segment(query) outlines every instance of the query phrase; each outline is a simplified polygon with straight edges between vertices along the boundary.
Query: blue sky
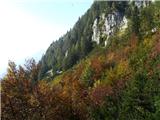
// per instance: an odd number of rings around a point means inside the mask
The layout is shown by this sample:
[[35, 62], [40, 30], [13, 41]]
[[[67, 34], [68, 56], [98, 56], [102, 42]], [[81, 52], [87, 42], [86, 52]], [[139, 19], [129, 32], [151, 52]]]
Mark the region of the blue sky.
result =
[[60, 36], [64, 35], [67, 31], [68, 30], [73, 27], [73, 26], [80, 16], [84, 14], [94, 1], [90, 0], [59, 0], [61, 1], [55, 0], [0, 0], [0, 36], [0, 53], [1, 57], [0, 64], [0, 76], [5, 73], [6, 67], [7, 69], [8, 60], [11, 60], [16, 62], [16, 64], [20, 64], [24, 63], [25, 59], [32, 58], [30, 57], [34, 57], [38, 60], [41, 56], [52, 42], [52, 41], [57, 40]]

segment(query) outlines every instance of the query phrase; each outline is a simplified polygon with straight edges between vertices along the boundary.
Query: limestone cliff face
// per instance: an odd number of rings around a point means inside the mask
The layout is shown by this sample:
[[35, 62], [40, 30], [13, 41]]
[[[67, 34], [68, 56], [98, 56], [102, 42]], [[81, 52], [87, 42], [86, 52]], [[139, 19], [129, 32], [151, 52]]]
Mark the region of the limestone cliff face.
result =
[[95, 20], [92, 28], [93, 30], [92, 40], [96, 42], [98, 44], [99, 44], [100, 34], [100, 32], [98, 26], [98, 20], [96, 18]]
[[116, 29], [123, 30], [127, 28], [127, 24], [128, 22], [125, 16], [119, 12], [113, 12], [111, 13], [106, 16], [105, 13], [102, 14], [99, 19], [96, 18], [93, 25], [92, 29], [93, 29], [92, 41], [94, 41], [98, 44], [102, 43], [101, 42], [101, 41], [105, 43], [105, 47], [107, 45], [108, 39], [109, 37], [113, 35]]
[[[114, 35], [115, 31], [118, 30], [122, 31], [126, 29], [128, 25], [128, 21], [124, 14], [118, 11], [114, 11], [110, 13], [106, 15], [107, 14], [103, 13], [99, 16], [100, 17], [95, 19], [92, 27], [93, 30], [92, 41], [96, 42], [97, 44], [101, 44], [103, 42], [105, 46], [107, 45], [109, 37], [113, 35]], [[153, 0], [152, 1], [146, 0], [137, 0], [134, 2], [135, 6], [137, 6], [138, 9], [143, 8], [150, 5], [151, 2], [153, 2]]]
[[[135, 3], [135, 4], [138, 8], [145, 7], [149, 5], [151, 1], [150, 1], [148, 0], [136, 0]], [[155, 1], [152, 0], [152, 1], [153, 2]]]

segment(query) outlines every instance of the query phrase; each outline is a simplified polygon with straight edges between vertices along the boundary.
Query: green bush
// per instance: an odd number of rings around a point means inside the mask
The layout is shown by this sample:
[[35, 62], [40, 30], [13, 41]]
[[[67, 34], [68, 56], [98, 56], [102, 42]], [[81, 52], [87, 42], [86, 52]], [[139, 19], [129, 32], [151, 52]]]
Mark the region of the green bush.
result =
[[94, 80], [93, 82], [92, 77], [94, 72], [90, 65], [91, 64], [87, 64], [81, 76], [82, 83], [87, 87], [89, 87], [93, 86]]

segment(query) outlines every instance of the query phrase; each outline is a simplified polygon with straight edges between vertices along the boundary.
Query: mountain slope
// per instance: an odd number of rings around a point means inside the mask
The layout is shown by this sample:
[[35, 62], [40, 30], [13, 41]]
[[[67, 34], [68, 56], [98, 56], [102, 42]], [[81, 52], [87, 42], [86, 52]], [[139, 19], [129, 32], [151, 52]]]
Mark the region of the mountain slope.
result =
[[[43, 78], [45, 75], [49, 70], [52, 71], [52, 76], [53, 76], [59, 71], [63, 71], [67, 69], [72, 67], [75, 64], [81, 59], [85, 57], [94, 47], [94, 41], [96, 41], [92, 39], [95, 39], [93, 35], [91, 34], [95, 34], [93, 26], [95, 20], [98, 20], [98, 22], [102, 13], [103, 13], [104, 16], [111, 12], [112, 11], [116, 11], [122, 15], [124, 14], [125, 10], [127, 7], [127, 2], [118, 2], [114, 4], [114, 10], [113, 7], [112, 2], [94, 2], [90, 9], [80, 18], [79, 19], [71, 30], [66, 33], [65, 35], [55, 42], [53, 42], [47, 50], [45, 55], [42, 58], [40, 62], [41, 66], [40, 74], [39, 75], [39, 79]], [[121, 15], [117, 15], [118, 18]], [[120, 19], [117, 19], [117, 23], [119, 20]], [[109, 28], [107, 32], [110, 30]]]
[[[61, 68], [61, 64], [54, 70], [64, 70], [52, 76], [48, 75], [41, 80], [38, 80], [39, 73], [42, 69], [41, 67], [42, 63], [36, 64], [34, 60], [28, 61], [28, 63], [23, 67], [16, 68], [15, 64], [11, 61], [9, 64], [8, 74], [3, 79], [1, 84], [2, 106], [2, 119], [6, 120], [10, 119], [39, 120], [127, 120], [159, 120], [160, 116], [160, 2], [153, 3], [145, 2], [147, 4], [136, 2], [97, 2], [92, 5], [104, 5], [101, 13], [93, 19], [91, 24], [89, 25], [91, 30], [90, 41], [92, 48], [88, 53], [81, 58], [77, 59], [75, 63], [65, 69]], [[55, 48], [49, 47], [48, 52], [52, 48], [54, 54], [46, 52], [45, 59], [51, 60], [53, 56], [57, 59], [59, 53], [57, 53], [62, 47], [64, 43], [71, 39], [65, 39], [60, 45], [60, 40], [52, 44]], [[105, 11], [106, 5], [111, 7], [107, 12]], [[64, 53], [64, 56], [68, 56], [72, 53]], [[49, 61], [44, 61], [47, 66]], [[52, 68], [47, 68], [46, 71], [50, 70]], [[121, 9], [119, 8], [125, 8], [125, 11]], [[106, 13], [105, 18], [104, 15], [104, 10]], [[73, 41], [70, 44], [74, 46]], [[74, 55], [82, 55], [77, 53]], [[55, 65], [59, 65], [56, 62]], [[42, 62], [44, 58], [40, 61]]]

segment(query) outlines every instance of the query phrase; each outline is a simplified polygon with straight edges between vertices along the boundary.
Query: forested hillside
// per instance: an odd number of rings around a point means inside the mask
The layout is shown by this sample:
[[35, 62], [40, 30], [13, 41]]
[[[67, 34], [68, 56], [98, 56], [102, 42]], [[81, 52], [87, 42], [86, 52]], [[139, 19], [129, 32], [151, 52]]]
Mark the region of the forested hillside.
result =
[[1, 81], [1, 109], [2, 107], [1, 116], [2, 120], [159, 120], [160, 118], [160, 2], [151, 2], [147, 1], [139, 2], [120, 2], [105, 1], [101, 2], [94, 2], [91, 7], [77, 22], [74, 27], [58, 40], [52, 43], [38, 64], [32, 59], [27, 61], [25, 65], [16, 67], [15, 62], [9, 62], [9, 65], [7, 74]]
[[128, 7], [128, 3], [126, 2], [114, 2], [112, 6], [112, 2], [94, 2], [90, 9], [82, 16], [80, 17], [74, 26], [73, 29], [69, 30], [65, 35], [55, 42], [53, 42], [47, 50], [45, 55], [42, 58], [40, 62], [41, 66], [41, 68], [39, 74], [39, 79], [41, 79], [45, 76], [48, 71], [52, 72], [52, 76], [54, 77], [58, 71], [64, 71], [70, 68], [75, 64], [81, 59], [85, 57], [95, 46], [94, 42], [92, 40], [92, 36], [93, 32], [92, 27], [95, 19], [98, 18], [98, 20], [100, 16], [103, 12], [106, 15], [112, 11], [118, 11], [122, 14], [124, 14], [125, 11]]

